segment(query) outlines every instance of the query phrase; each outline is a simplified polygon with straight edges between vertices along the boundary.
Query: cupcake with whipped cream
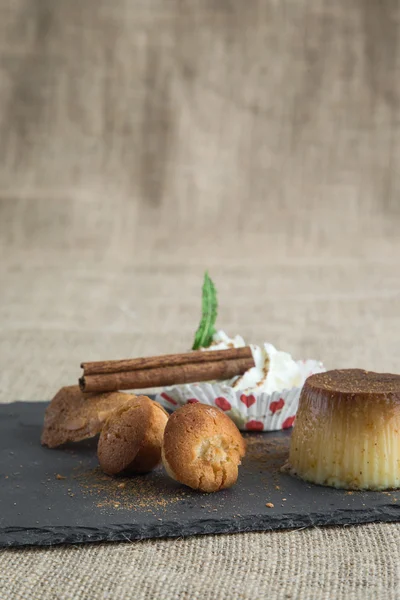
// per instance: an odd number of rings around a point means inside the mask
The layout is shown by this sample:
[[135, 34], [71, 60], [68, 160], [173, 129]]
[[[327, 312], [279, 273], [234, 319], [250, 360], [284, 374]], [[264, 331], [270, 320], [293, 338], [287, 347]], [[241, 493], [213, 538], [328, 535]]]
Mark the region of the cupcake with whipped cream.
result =
[[[193, 383], [173, 386], [166, 388], [156, 396], [156, 400], [170, 410], [174, 410], [188, 403], [200, 402], [219, 408], [231, 417], [241, 431], [271, 431], [290, 428], [294, 423], [299, 401], [300, 391], [305, 381], [310, 375], [325, 371], [323, 364], [315, 360], [294, 360], [289, 353], [277, 350], [271, 343], [265, 343], [261, 346], [249, 344], [255, 364], [243, 374], [228, 380]], [[231, 338], [222, 330], [216, 331], [214, 326], [217, 314], [217, 300], [215, 286], [206, 272], [203, 287], [203, 307], [201, 323], [196, 333], [193, 350], [221, 350], [248, 346], [240, 335]]]
[[[166, 388], [156, 396], [156, 400], [169, 409], [174, 410], [188, 403], [199, 402], [217, 407], [227, 413], [242, 431], [271, 431], [290, 428], [294, 423], [299, 401], [300, 391], [307, 377], [325, 370], [321, 362], [313, 360], [295, 361], [289, 353], [279, 351], [271, 343], [265, 343], [261, 346], [250, 345], [255, 365], [242, 375], [229, 380], [204, 382], [180, 385]], [[218, 350], [243, 347], [247, 345], [240, 335], [230, 338], [221, 330], [214, 334], [212, 343], [204, 350]]]

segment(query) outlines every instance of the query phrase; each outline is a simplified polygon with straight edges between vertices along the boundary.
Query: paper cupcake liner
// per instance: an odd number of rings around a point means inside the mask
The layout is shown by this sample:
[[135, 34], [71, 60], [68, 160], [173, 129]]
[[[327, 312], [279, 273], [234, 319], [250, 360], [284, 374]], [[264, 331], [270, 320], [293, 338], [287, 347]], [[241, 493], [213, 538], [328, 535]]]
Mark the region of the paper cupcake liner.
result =
[[269, 393], [254, 391], [250, 393], [235, 390], [230, 386], [218, 383], [197, 383], [168, 387], [156, 395], [156, 400], [166, 408], [173, 411], [188, 403], [198, 402], [220, 408], [234, 421], [241, 431], [273, 431], [292, 428], [298, 408], [300, 393], [303, 385], [308, 376], [325, 371], [323, 364], [315, 360], [297, 361], [302, 373], [302, 386]]

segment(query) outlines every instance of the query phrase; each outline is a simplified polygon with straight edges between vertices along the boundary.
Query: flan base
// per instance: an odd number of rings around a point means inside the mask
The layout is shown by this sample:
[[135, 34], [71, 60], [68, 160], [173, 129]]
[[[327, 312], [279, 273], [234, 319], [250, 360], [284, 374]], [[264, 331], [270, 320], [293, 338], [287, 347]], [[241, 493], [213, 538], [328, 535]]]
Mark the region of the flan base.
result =
[[322, 485], [353, 490], [379, 490], [400, 488], [400, 375], [380, 374], [355, 370], [332, 371], [312, 376], [306, 382], [301, 395], [295, 426], [292, 437], [287, 471], [307, 481]]

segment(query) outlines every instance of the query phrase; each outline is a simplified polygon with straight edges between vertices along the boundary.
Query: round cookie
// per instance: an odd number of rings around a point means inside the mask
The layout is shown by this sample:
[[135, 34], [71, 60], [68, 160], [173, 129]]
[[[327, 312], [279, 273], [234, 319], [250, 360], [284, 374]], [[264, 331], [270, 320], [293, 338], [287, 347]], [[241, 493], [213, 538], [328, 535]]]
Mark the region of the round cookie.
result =
[[198, 403], [192, 403], [180, 408], [170, 416], [164, 434], [162, 453], [163, 463], [169, 475], [176, 480], [194, 489], [205, 492], [212, 492], [231, 487], [237, 481], [238, 473], [238, 467], [245, 452], [245, 442], [236, 426], [230, 418], [217, 408]]
[[168, 413], [157, 403], [144, 396], [139, 396], [130, 403], [117, 409], [109, 418], [104, 426], [99, 439], [98, 448], [98, 456], [101, 468], [105, 473], [110, 475], [140, 473], [150, 472], [161, 461], [161, 450], [164, 431], [168, 418]]

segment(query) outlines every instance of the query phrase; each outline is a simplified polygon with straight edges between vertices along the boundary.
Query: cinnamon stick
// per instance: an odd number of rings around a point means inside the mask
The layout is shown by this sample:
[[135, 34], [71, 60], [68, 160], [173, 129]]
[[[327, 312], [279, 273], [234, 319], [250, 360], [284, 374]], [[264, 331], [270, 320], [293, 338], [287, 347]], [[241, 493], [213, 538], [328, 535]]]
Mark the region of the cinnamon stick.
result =
[[81, 368], [83, 368], [85, 377], [90, 375], [118, 373], [153, 368], [157, 368], [169, 366], [182, 366], [186, 364], [201, 363], [207, 363], [217, 361], [235, 359], [252, 359], [252, 353], [250, 347], [246, 346], [241, 348], [233, 348], [225, 350], [199, 351], [188, 352], [184, 353], [131, 359], [90, 362], [85, 362], [81, 364]]
[[[130, 389], [141, 389], [212, 380], [220, 380], [229, 379], [235, 376], [241, 375], [250, 368], [254, 367], [253, 357], [224, 360], [214, 360], [210, 362], [202, 362], [170, 365], [127, 371], [86, 374], [78, 380], [82, 392], [106, 392]], [[218, 351], [211, 351], [212, 355]]]

